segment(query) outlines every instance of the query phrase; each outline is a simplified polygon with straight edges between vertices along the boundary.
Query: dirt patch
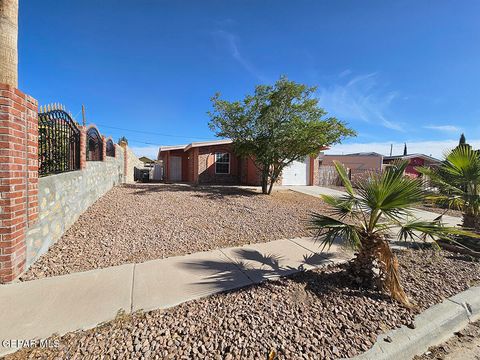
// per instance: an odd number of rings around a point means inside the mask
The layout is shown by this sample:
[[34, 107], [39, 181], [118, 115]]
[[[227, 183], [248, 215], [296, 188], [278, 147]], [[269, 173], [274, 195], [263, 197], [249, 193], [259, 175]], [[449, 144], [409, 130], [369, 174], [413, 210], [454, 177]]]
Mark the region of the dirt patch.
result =
[[326, 205], [321, 199], [291, 191], [278, 191], [269, 196], [262, 195], [255, 191], [233, 187], [194, 187], [178, 185], [137, 185], [116, 187], [92, 205], [50, 250], [44, 255], [22, 276], [20, 280], [28, 280], [129, 263], [137, 263], [149, 260], [220, 248], [311, 235], [304, 227], [310, 211], [325, 211]]
[[269, 351], [275, 349], [279, 359], [329, 359], [351, 357], [368, 350], [374, 343], [378, 335], [401, 325], [414, 326], [414, 315], [436, 303], [480, 282], [480, 264], [450, 253], [419, 250], [409, 250], [399, 254], [401, 276], [407, 293], [418, 306], [415, 310], [406, 309], [380, 293], [358, 289], [345, 273], [342, 266], [331, 267], [297, 274], [293, 276], [232, 292], [212, 296], [183, 304], [168, 310], [160, 310], [120, 317], [116, 320], [91, 330], [68, 334], [59, 338], [60, 347], [54, 349], [21, 351], [11, 355], [7, 359], [97, 358], [110, 356], [114, 358], [142, 358], [189, 359], [266, 359]]
[[421, 356], [416, 356], [413, 360], [428, 360], [433, 359], [455, 360], [480, 359], [480, 321], [475, 322], [470, 324], [464, 329], [458, 332], [450, 339], [446, 342], [438, 346], [432, 347], [424, 354]]

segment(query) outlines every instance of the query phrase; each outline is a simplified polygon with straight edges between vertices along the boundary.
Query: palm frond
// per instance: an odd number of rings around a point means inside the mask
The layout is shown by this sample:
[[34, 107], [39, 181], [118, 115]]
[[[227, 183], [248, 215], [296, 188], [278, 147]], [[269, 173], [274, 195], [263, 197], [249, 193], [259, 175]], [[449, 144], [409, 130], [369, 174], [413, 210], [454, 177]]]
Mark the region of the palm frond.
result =
[[338, 240], [347, 242], [353, 249], [357, 249], [361, 247], [360, 234], [356, 226], [347, 223], [319, 213], [312, 213], [309, 223], [308, 229], [315, 231], [315, 239], [321, 242], [322, 246], [322, 251], [326, 248], [330, 248], [335, 241]]
[[334, 216], [338, 216], [341, 220], [349, 216], [352, 217], [356, 217], [358, 210], [357, 208], [358, 200], [354, 197], [350, 195], [342, 196], [321, 195], [321, 197], [327, 204], [331, 206], [331, 209], [328, 211]]
[[353, 186], [348, 176], [347, 171], [343, 164], [340, 163], [336, 161], [333, 161], [335, 167], [337, 172], [339, 175], [348, 194], [352, 196], [355, 196], [354, 189], [353, 191]]
[[398, 220], [403, 216], [407, 215], [409, 210], [417, 204], [421, 202], [424, 196], [421, 181], [404, 176], [403, 172], [406, 166], [406, 162], [402, 162], [388, 168], [381, 174], [375, 174], [359, 183], [358, 195], [360, 198], [360, 203], [371, 210], [373, 214], [383, 215], [393, 220]]
[[398, 235], [399, 240], [408, 241], [408, 240], [415, 241], [426, 241], [429, 239], [434, 242], [440, 239], [450, 241], [455, 241], [455, 236], [464, 236], [476, 238], [480, 238], [480, 235], [465, 229], [454, 227], [444, 226], [441, 220], [441, 216], [433, 221], [426, 221], [415, 219], [409, 220], [405, 222], [399, 222], [396, 224], [400, 229]]

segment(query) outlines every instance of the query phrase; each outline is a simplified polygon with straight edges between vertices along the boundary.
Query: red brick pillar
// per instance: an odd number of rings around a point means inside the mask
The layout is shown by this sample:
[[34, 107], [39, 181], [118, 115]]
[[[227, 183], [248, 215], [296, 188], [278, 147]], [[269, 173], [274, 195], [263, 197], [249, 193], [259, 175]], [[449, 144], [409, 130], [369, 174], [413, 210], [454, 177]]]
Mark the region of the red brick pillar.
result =
[[86, 127], [84, 126], [79, 126], [80, 132], [80, 169], [85, 169], [86, 167], [86, 145], [87, 147], [86, 140]]
[[36, 100], [9, 85], [0, 84], [0, 283], [10, 282], [20, 275], [25, 269], [26, 257], [26, 246], [25, 237], [28, 226], [34, 223], [38, 216], [38, 105]]
[[102, 161], [106, 161], [107, 158], [106, 153], [106, 140], [105, 136], [102, 135]]

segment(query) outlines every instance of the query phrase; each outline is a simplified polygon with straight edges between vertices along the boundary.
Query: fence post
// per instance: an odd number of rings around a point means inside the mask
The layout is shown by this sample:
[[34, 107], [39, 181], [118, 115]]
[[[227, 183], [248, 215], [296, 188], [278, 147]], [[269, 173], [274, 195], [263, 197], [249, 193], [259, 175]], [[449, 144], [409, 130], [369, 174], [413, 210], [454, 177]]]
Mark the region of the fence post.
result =
[[124, 154], [124, 183], [128, 182], [127, 181], [128, 167], [128, 157], [127, 146], [128, 146], [126, 142], [122, 140], [119, 145], [123, 148]]
[[80, 134], [80, 170], [82, 170], [86, 168], [86, 146], [87, 148], [86, 139], [86, 126], [79, 126]]
[[25, 269], [27, 251], [25, 237], [28, 226], [34, 223], [38, 216], [38, 104], [36, 100], [10, 85], [0, 84], [0, 283], [10, 282], [20, 275]]

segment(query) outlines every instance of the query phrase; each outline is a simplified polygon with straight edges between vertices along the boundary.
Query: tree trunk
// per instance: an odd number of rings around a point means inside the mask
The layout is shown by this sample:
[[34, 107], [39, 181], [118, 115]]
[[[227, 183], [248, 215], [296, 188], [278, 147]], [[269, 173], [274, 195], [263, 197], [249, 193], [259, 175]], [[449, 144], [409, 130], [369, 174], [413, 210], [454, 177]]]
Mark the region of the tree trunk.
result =
[[17, 49], [18, 29], [18, 0], [0, 0], [0, 83], [7, 84], [17, 88], [18, 86], [18, 53]]
[[473, 214], [464, 214], [463, 217], [463, 227], [469, 228], [474, 230], [476, 232], [480, 232], [480, 217]]
[[262, 171], [262, 193], [264, 194], [268, 194], [268, 172]]
[[350, 265], [350, 270], [356, 283], [362, 287], [373, 289], [378, 289], [379, 285], [378, 280], [378, 276], [374, 271], [376, 256], [375, 258], [376, 246], [373, 244], [366, 244], [362, 246]]

